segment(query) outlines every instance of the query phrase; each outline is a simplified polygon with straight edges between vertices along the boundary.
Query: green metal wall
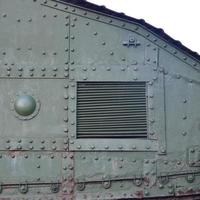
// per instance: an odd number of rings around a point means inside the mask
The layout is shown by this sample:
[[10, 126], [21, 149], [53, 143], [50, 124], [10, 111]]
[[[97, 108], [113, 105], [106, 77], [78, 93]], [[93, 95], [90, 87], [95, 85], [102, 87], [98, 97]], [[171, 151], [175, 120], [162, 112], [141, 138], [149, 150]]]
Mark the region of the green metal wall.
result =
[[[99, 13], [76, 6], [53, 1], [31, 0], [0, 0], [0, 144], [0, 199], [53, 199], [80, 200], [87, 199], [94, 200], [99, 199], [106, 200], [151, 197], [174, 196], [190, 195], [199, 193], [200, 176], [200, 102], [200, 62], [170, 45], [164, 40], [141, 25]], [[78, 81], [143, 81], [147, 83], [147, 101], [148, 139], [76, 139], [77, 111], [77, 85]], [[24, 94], [31, 95], [37, 100], [38, 111], [31, 117], [20, 117], [12, 107], [17, 97]]]

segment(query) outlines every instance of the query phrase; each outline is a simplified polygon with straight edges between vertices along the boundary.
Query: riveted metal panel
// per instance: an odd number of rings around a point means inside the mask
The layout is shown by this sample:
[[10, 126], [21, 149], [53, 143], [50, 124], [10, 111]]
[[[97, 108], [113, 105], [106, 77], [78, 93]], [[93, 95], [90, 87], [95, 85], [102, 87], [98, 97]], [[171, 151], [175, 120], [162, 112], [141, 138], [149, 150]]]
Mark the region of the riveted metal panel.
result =
[[[69, 87], [69, 94], [70, 98], [69, 103], [69, 107], [71, 111], [69, 118], [70, 122], [69, 128], [70, 132], [70, 149], [83, 150], [91, 149], [100, 150], [115, 150], [119, 149], [128, 150], [132, 150], [132, 147], [138, 146], [135, 140], [128, 141], [124, 139], [120, 141], [114, 140], [109, 142], [104, 140], [100, 143], [96, 140], [87, 140], [87, 141], [76, 139], [76, 111], [77, 101], [76, 94], [77, 92], [76, 81], [96, 81], [100, 82], [105, 81], [143, 81], [149, 83], [147, 91], [148, 95], [148, 113], [149, 127], [148, 131], [149, 139], [154, 139], [151, 141], [142, 141], [139, 149], [146, 151], [151, 150], [158, 150], [156, 144], [157, 134], [164, 135], [159, 137], [160, 143], [163, 152], [166, 152], [165, 141], [165, 115], [160, 114], [159, 109], [164, 109], [164, 103], [163, 78], [162, 69], [159, 69], [157, 60], [158, 54], [158, 49], [144, 40], [141, 36], [122, 28], [112, 26], [83, 17], [79, 17], [75, 15], [71, 17], [70, 36], [70, 47], [71, 52], [70, 59], [71, 59], [69, 76], [71, 84]], [[152, 60], [156, 60], [156, 62], [144, 64], [145, 60], [145, 49], [148, 48], [148, 52], [152, 52]], [[155, 106], [158, 110], [158, 112], [154, 110]], [[155, 118], [159, 119], [157, 123]], [[109, 48], [110, 52], [106, 53]], [[149, 146], [149, 142], [153, 144]], [[88, 50], [85, 51], [86, 46]]]
[[25, 78], [40, 77], [62, 78], [66, 76], [67, 72], [66, 68], [69, 57], [68, 52], [69, 45], [68, 40], [69, 29], [67, 25], [69, 20], [66, 15], [59, 11], [46, 8], [40, 5], [41, 1], [13, 1], [13, 2], [1, 0], [0, 14], [1, 12], [2, 16], [0, 19], [1, 26], [0, 33], [0, 77], [20, 78], [25, 77]]
[[[1, 79], [0, 82], [1, 82], [0, 87], [2, 97], [0, 102], [1, 106], [1, 111], [2, 113], [0, 122], [2, 127], [4, 127], [1, 132], [1, 137], [10, 139], [15, 138], [19, 139], [26, 138], [33, 138], [40, 137], [45, 139], [45, 137], [50, 138], [55, 138], [64, 137], [66, 133], [64, 132], [65, 128], [65, 118], [67, 121], [67, 110], [65, 110], [67, 103], [66, 97], [67, 93], [66, 89], [64, 87], [67, 81], [57, 79], [53, 81], [49, 79], [29, 79], [25, 79], [21, 80], [17, 79]], [[16, 112], [13, 106], [18, 94], [19, 96], [22, 94], [29, 94], [38, 100], [38, 104], [40, 104], [40, 108], [37, 115], [31, 119], [20, 119], [16, 116]], [[45, 140], [43, 143], [45, 144]]]
[[[12, 152], [4, 153], [1, 152], [0, 157], [1, 163], [0, 161], [0, 166], [1, 182], [5, 184], [14, 184], [23, 183], [27, 181], [30, 183], [39, 183], [41, 182], [46, 183], [57, 182], [61, 182], [62, 157], [61, 156], [63, 155], [56, 153], [45, 153], [41, 152], [37, 153], [23, 152]], [[48, 170], [46, 170], [47, 165], [48, 166]]]

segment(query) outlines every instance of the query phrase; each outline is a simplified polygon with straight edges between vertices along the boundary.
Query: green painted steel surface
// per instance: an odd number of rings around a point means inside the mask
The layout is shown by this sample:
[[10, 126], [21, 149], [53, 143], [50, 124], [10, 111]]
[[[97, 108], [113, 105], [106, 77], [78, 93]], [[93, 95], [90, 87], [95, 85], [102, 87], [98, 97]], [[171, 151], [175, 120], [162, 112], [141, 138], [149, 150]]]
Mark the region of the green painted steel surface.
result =
[[[157, 35], [145, 27], [130, 21], [101, 13], [68, 3], [39, 0], [35, 1], [29, 0], [0, 0], [0, 147], [0, 199], [31, 199], [94, 200], [98, 199], [107, 200], [159, 197], [168, 197], [172, 199], [176, 196], [198, 195], [200, 190], [200, 102], [200, 62], [185, 52], [167, 43], [161, 36]], [[112, 138], [89, 138], [85, 139], [77, 137], [77, 121], [79, 113], [77, 111], [77, 86], [79, 82], [107, 82], [141, 82], [146, 84], [146, 103], [146, 116], [143, 116], [147, 125], [147, 137], [141, 138], [123, 138], [123, 132], [120, 139]], [[85, 99], [97, 101], [94, 96], [98, 96], [98, 102], [109, 102], [103, 113], [111, 112], [109, 105], [111, 96], [102, 98], [93, 91], [95, 95]], [[119, 91], [112, 84], [109, 90], [118, 99]], [[90, 126], [96, 130], [98, 122], [89, 118]], [[122, 105], [116, 115], [120, 117], [120, 112], [127, 113]], [[105, 127], [113, 127], [110, 119], [105, 122]], [[124, 125], [119, 122], [120, 126], [125, 130]], [[88, 105], [83, 99], [83, 106]], [[101, 89], [103, 95], [106, 90]], [[124, 122], [132, 126], [123, 118]], [[96, 108], [92, 107], [94, 114]], [[88, 110], [84, 108], [86, 115]]]

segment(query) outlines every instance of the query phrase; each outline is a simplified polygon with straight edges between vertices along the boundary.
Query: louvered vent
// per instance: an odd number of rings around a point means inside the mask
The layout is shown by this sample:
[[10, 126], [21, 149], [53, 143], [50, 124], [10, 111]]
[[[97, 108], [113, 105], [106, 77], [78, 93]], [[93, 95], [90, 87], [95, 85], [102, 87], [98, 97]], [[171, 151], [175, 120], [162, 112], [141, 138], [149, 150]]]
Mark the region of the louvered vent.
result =
[[146, 82], [78, 82], [77, 85], [77, 138], [143, 138], [147, 138], [147, 123], [146, 100]]

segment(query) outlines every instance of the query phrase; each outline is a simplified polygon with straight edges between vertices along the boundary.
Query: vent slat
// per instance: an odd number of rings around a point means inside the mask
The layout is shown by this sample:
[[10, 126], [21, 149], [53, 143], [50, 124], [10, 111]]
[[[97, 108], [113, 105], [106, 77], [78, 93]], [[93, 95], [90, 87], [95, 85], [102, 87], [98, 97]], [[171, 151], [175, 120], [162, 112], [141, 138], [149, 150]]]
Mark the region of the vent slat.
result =
[[147, 138], [147, 124], [146, 101], [146, 82], [78, 82], [77, 85], [77, 138]]

